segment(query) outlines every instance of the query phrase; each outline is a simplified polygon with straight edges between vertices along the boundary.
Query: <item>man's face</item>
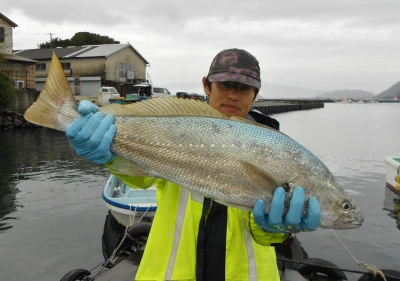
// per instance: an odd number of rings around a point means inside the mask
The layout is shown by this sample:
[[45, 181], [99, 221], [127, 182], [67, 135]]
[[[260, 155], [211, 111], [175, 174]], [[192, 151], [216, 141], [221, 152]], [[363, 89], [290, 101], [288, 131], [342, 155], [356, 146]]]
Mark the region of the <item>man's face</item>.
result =
[[245, 117], [248, 113], [252, 104], [254, 103], [255, 89], [246, 85], [232, 82], [217, 82], [213, 83], [210, 90], [208, 86], [206, 77], [203, 77], [203, 87], [205, 92], [209, 97], [209, 105], [215, 109], [226, 115], [233, 116]]

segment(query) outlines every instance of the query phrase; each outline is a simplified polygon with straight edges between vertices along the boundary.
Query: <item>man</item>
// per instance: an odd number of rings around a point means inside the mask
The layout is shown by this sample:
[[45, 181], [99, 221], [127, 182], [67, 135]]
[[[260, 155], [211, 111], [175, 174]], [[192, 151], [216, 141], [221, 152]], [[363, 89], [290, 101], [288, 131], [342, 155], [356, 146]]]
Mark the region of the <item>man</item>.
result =
[[[291, 233], [315, 230], [319, 224], [320, 210], [318, 200], [312, 196], [308, 201], [307, 215], [302, 216], [305, 199], [303, 187], [296, 187], [290, 200], [290, 207], [288, 213], [284, 215], [285, 193], [282, 187], [278, 187], [274, 194], [269, 213], [264, 214], [265, 204], [263, 200], [258, 200], [252, 212], [224, 206], [208, 198], [200, 197], [173, 183], [160, 179], [141, 177], [118, 173], [118, 166], [125, 161], [110, 151], [110, 146], [115, 133], [112, 115], [105, 116], [97, 111], [97, 107], [88, 102], [82, 102], [79, 106], [79, 111], [83, 116], [75, 121], [65, 130], [69, 141], [79, 154], [96, 163], [105, 164], [111, 172], [133, 187], [145, 188], [151, 185], [157, 185], [157, 210], [142, 260], [136, 276], [137, 280], [279, 280], [275, 250], [272, 244], [279, 244], [286, 240]], [[209, 98], [209, 105], [227, 115], [249, 118], [279, 130], [279, 124], [276, 120], [250, 109], [261, 86], [259, 63], [254, 56], [244, 50], [236, 49], [226, 49], [217, 54], [210, 67], [208, 75], [202, 79], [204, 91]]]

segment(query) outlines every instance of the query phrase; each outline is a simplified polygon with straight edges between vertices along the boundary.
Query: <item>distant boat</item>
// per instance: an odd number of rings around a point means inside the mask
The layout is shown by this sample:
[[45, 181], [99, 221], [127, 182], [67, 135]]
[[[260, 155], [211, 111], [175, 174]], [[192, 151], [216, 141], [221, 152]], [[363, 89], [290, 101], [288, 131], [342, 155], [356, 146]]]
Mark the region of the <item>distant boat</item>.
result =
[[386, 184], [390, 189], [396, 193], [400, 194], [400, 156], [387, 156], [386, 158], [385, 156], [386, 176]]
[[102, 196], [113, 217], [122, 225], [126, 227], [135, 223], [140, 220], [150, 222], [153, 220], [155, 212], [157, 208], [156, 197], [156, 187], [149, 187], [148, 189], [132, 188], [128, 186], [115, 176], [110, 175], [103, 189]]

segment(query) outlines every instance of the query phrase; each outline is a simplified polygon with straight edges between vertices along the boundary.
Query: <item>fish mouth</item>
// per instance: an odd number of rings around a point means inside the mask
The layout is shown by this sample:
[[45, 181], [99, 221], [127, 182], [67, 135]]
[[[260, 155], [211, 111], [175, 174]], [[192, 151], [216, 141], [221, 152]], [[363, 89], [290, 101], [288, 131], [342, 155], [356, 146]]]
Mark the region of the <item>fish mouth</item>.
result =
[[320, 227], [324, 228], [339, 229], [351, 229], [360, 227], [364, 221], [364, 218], [362, 214], [358, 211], [354, 211], [352, 212], [348, 212], [341, 215], [332, 220], [329, 219], [329, 217], [332, 217], [332, 213], [327, 215], [322, 217], [320, 223]]
[[335, 229], [351, 229], [360, 227], [362, 224], [362, 222], [356, 221], [351, 221], [347, 222], [337, 222], [333, 223], [332, 228]]
[[340, 219], [336, 221], [333, 222], [332, 227], [334, 229], [348, 229], [357, 228], [361, 226], [364, 220], [364, 217], [360, 214], [358, 213], [352, 218], [341, 220]]

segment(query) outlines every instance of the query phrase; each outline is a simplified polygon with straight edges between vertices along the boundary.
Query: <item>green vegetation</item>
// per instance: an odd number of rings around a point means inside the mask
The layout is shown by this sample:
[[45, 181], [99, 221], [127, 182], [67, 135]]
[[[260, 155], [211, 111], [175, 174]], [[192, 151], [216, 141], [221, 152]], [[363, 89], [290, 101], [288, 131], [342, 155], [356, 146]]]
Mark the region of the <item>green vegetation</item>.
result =
[[37, 46], [41, 49], [59, 47], [78, 46], [88, 45], [107, 44], [119, 44], [120, 42], [113, 39], [107, 36], [103, 36], [98, 34], [87, 32], [78, 32], [70, 39], [64, 39], [57, 38], [53, 39], [49, 42], [42, 43]]
[[[13, 100], [14, 100], [15, 96], [15, 90], [13, 86], [13, 83], [11, 79], [8, 75], [2, 71], [0, 71], [0, 113], [4, 112], [6, 110], [11, 108]], [[4, 61], [4, 55], [0, 53], [0, 67]]]
[[15, 97], [15, 93], [12, 81], [9, 76], [4, 73], [4, 72], [0, 71], [0, 113], [12, 107], [12, 103]]

